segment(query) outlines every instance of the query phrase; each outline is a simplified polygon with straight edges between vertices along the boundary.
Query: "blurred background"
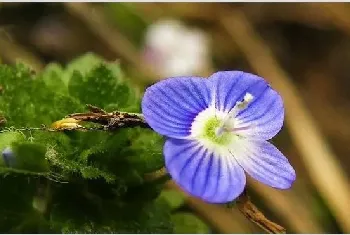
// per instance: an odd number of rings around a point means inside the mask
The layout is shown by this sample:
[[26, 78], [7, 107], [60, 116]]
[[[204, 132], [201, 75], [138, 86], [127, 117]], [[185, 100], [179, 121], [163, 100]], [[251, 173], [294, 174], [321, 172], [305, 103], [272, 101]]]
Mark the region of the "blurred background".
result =
[[[34, 71], [39, 72], [50, 62], [58, 62], [64, 64], [86, 52], [93, 52], [111, 61], [118, 61], [136, 86], [142, 89], [162, 78], [179, 75], [192, 75], [209, 76], [212, 72], [220, 70], [242, 70], [260, 75], [268, 80], [284, 97], [286, 108], [286, 123], [280, 134], [273, 139], [274, 144], [287, 156], [297, 172], [297, 181], [290, 190], [279, 191], [248, 179], [248, 191], [253, 201], [267, 217], [287, 228], [288, 233], [350, 233], [350, 118], [350, 5], [344, 3], [69, 3], [0, 3], [0, 63], [12, 64], [21, 61], [30, 65]], [[187, 197], [186, 203], [213, 232], [224, 233], [259, 233], [263, 231], [244, 217], [238, 210], [230, 211], [220, 207], [206, 204], [194, 198]]]

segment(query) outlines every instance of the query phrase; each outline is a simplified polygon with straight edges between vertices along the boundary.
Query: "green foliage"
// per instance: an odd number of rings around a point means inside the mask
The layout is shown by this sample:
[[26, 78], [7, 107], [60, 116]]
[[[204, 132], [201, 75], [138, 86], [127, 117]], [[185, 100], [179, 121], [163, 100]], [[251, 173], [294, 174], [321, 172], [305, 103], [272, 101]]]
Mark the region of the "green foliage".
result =
[[161, 193], [160, 197], [164, 198], [164, 200], [166, 200], [173, 211], [174, 210], [179, 209], [180, 207], [184, 205], [185, 201], [185, 196], [181, 192], [173, 190], [165, 190]]
[[210, 230], [208, 226], [202, 221], [191, 213], [190, 213], [179, 212], [173, 215], [172, 216], [172, 221], [174, 225], [174, 233], [179, 234], [191, 234], [193, 233], [206, 234], [210, 233]]
[[203, 221], [193, 214], [189, 212], [184, 212], [185, 206], [186, 195], [179, 191], [175, 190], [163, 190], [159, 198], [160, 198], [167, 202], [168, 206], [171, 208], [172, 212], [171, 219], [174, 229], [174, 233], [179, 234], [206, 234], [210, 233], [210, 229]]
[[14, 167], [19, 169], [23, 169], [32, 172], [39, 172], [37, 173], [49, 172], [49, 164], [45, 157], [46, 151], [46, 149], [44, 145], [40, 144], [25, 142], [14, 142], [12, 145], [12, 150], [14, 154], [15, 157], [16, 155], [16, 163]]
[[122, 129], [112, 133], [68, 131], [64, 132], [29, 131], [18, 132], [15, 128], [24, 127], [40, 127], [40, 125], [49, 125], [71, 113], [84, 112], [86, 104], [96, 105], [108, 111], [117, 110], [133, 112], [140, 111], [140, 95], [126, 80], [117, 63], [109, 63], [92, 54], [88, 54], [73, 61], [65, 67], [57, 64], [49, 64], [41, 74], [34, 74], [25, 66], [20, 64], [13, 67], [0, 64], [0, 84], [3, 89], [0, 95], [0, 112], [7, 120], [4, 132], [0, 134], [0, 152], [8, 147], [12, 149], [16, 164], [9, 166], [0, 161], [0, 204], [1, 208], [0, 215], [3, 219], [0, 225], [0, 232], [5, 233], [153, 233], [172, 233], [171, 206], [163, 197], [159, 197], [162, 185], [158, 183], [144, 182], [143, 174], [157, 170], [163, 166], [162, 150], [163, 138], [151, 131], [138, 128]]

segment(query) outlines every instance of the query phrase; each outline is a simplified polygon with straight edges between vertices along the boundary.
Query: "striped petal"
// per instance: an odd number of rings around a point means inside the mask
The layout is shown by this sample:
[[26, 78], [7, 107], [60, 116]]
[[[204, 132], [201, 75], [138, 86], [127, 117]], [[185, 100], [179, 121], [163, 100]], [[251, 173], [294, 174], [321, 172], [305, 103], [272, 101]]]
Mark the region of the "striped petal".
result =
[[256, 139], [264, 140], [268, 140], [275, 136], [281, 129], [283, 125], [284, 119], [284, 108], [283, 101], [280, 95], [274, 90], [268, 87], [266, 89], [256, 96], [246, 109], [242, 110], [236, 117], [237, 121], [235, 127], [242, 130], [238, 133], [246, 137], [250, 137]]
[[247, 173], [255, 179], [265, 184], [275, 188], [282, 189], [286, 189], [290, 188], [296, 177], [295, 171], [287, 159], [277, 148], [267, 141], [253, 140], [242, 139], [237, 141], [230, 147], [230, 151], [234, 156]]
[[212, 92], [212, 99], [215, 104], [215, 107], [219, 110], [227, 113], [234, 107], [237, 101], [241, 101], [247, 92], [251, 93], [254, 96], [260, 94], [268, 85], [265, 80], [258, 76], [240, 71], [224, 71], [222, 72], [217, 72], [208, 78], [208, 87]]
[[209, 89], [213, 90], [213, 99], [216, 108], [227, 113], [234, 107], [237, 101], [241, 101], [244, 97], [246, 93], [250, 93], [253, 97], [253, 99], [246, 109], [240, 111], [236, 117], [237, 119], [235, 127], [240, 130], [239, 134], [257, 139], [267, 140], [272, 138], [279, 132], [282, 127], [284, 118], [284, 112], [283, 101], [280, 95], [274, 90], [270, 86], [263, 78], [252, 74], [239, 71], [227, 71], [223, 72], [218, 72], [212, 75], [209, 79]]
[[179, 138], [179, 139], [184, 138], [190, 134], [190, 129], [192, 122], [199, 112], [207, 108], [210, 101], [210, 96], [209, 91], [205, 83], [206, 79], [197, 77], [174, 77], [159, 82], [149, 87], [145, 93], [142, 102], [142, 112], [148, 124], [157, 132], [168, 137]]
[[225, 154], [221, 154], [215, 153], [200, 145], [197, 141], [173, 139], [168, 139], [165, 144], [164, 149], [165, 162], [167, 170], [178, 185], [187, 192], [208, 202], [213, 203], [224, 203], [232, 201], [241, 194], [245, 186], [246, 180], [245, 175], [243, 170], [229, 153]]

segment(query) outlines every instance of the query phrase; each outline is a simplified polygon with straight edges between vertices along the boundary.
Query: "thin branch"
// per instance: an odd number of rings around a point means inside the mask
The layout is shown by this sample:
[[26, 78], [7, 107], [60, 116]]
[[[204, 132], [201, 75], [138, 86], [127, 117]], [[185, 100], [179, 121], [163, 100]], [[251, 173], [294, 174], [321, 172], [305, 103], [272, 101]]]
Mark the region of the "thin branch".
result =
[[[0, 129], [0, 133], [12, 131], [47, 131], [51, 132], [68, 131], [113, 131], [117, 130], [121, 128], [134, 128], [132, 127], [150, 128], [150, 127], [143, 118], [142, 114], [117, 111], [111, 112], [109, 113], [97, 107], [90, 105], [86, 105], [90, 111], [85, 113], [75, 113], [68, 115], [63, 119], [55, 122], [49, 127], [43, 125], [40, 127], [26, 127], [16, 128], [12, 127], [1, 130]], [[81, 125], [81, 122], [88, 122], [97, 124], [101, 125], [94, 127], [85, 127]], [[0, 118], [0, 126], [2, 121], [6, 121]]]
[[72, 118], [79, 121], [91, 122], [103, 125], [106, 130], [112, 131], [121, 128], [135, 127], [150, 128], [146, 122], [141, 114], [124, 112], [116, 111], [108, 113], [105, 111], [97, 107], [91, 105], [87, 105], [90, 111], [86, 113], [76, 113], [68, 115], [67, 118]]
[[244, 191], [237, 200], [237, 204], [240, 211], [252, 222], [261, 228], [265, 231], [272, 234], [279, 234], [286, 233], [286, 229], [283, 227], [274, 222], [273, 222], [266, 218], [264, 214], [251, 202], [249, 197], [245, 189]]

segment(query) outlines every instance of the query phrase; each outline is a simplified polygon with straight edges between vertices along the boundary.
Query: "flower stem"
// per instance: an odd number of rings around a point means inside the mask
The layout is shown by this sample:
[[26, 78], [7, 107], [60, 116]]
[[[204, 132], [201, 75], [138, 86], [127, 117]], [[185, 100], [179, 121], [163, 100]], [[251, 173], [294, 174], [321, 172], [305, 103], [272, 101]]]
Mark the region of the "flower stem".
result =
[[250, 201], [250, 199], [245, 190], [239, 197], [237, 201], [238, 208], [246, 218], [247, 218], [252, 222], [261, 228], [265, 231], [272, 234], [282, 234], [286, 233], [286, 229], [278, 224], [273, 222], [266, 218], [262, 212]]

